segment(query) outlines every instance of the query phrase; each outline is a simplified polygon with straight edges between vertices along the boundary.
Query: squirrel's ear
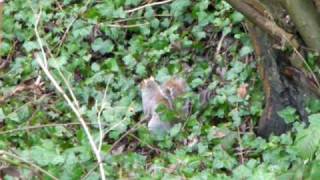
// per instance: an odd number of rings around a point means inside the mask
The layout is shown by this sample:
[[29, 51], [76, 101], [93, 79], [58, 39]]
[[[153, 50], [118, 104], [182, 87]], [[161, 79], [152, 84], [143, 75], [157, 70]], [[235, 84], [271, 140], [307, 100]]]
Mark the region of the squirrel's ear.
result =
[[145, 78], [142, 82], [141, 81], [139, 85], [141, 89], [142, 88], [145, 87], [146, 83], [146, 82]]
[[149, 78], [152, 82], [153, 81], [155, 80], [153, 76], [149, 76], [151, 77]]

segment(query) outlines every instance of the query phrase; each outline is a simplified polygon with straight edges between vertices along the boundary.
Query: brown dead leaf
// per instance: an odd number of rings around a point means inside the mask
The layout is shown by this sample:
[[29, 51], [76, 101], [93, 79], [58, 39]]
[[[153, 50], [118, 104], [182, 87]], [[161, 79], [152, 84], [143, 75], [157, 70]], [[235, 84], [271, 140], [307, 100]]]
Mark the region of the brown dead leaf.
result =
[[241, 98], [243, 98], [241, 99], [245, 98], [248, 92], [248, 84], [245, 83], [241, 85], [240, 86], [237, 91], [237, 95]]
[[214, 132], [213, 135], [214, 137], [218, 138], [222, 138], [226, 136], [227, 135], [223, 132], [218, 130]]
[[125, 148], [125, 144], [123, 144], [113, 149], [111, 152], [112, 155], [119, 155], [123, 152]]

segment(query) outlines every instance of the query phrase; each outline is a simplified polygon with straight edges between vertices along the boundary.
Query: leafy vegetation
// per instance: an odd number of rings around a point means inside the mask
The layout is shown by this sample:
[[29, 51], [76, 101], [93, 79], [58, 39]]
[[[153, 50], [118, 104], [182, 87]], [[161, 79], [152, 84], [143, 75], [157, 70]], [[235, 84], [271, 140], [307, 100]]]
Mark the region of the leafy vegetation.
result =
[[[289, 123], [293, 123], [293, 131], [278, 137], [273, 136], [266, 140], [256, 136], [254, 132], [255, 126], [263, 111], [263, 95], [249, 38], [243, 25], [244, 16], [234, 11], [225, 1], [196, 0], [177, 0], [155, 6], [149, 6], [136, 10], [134, 8], [151, 1], [136, 0], [92, 1], [85, 2], [70, 0], [25, 1], [13, 0], [5, 3], [3, 23], [3, 38], [0, 51], [2, 62], [0, 73], [1, 92], [0, 119], [0, 159], [2, 167], [13, 167], [24, 177], [38, 176], [50, 180], [49, 174], [59, 179], [99, 179], [100, 175], [96, 159], [85, 133], [68, 105], [39, 67], [35, 60], [41, 49], [34, 30], [37, 17], [41, 11], [39, 29], [51, 72], [68, 93], [66, 79], [78, 101], [81, 112], [89, 127], [97, 144], [99, 143], [99, 122], [101, 121], [104, 136], [101, 150], [106, 176], [111, 179], [298, 179], [304, 178], [318, 179], [320, 163], [319, 158], [320, 127], [319, 102], [312, 99], [308, 108], [310, 125], [307, 129], [304, 123], [300, 122], [294, 108], [289, 107], [278, 113]], [[161, 83], [175, 75], [185, 78], [189, 86], [189, 92], [183, 97], [192, 103], [192, 114], [182, 122], [176, 124], [166, 136], [156, 137], [149, 132], [145, 124], [139, 121], [143, 118], [139, 82], [152, 75]], [[200, 94], [209, 95], [208, 105], [204, 105], [200, 98]], [[40, 76], [43, 87], [36, 83]], [[13, 175], [7, 174], [6, 179]]]

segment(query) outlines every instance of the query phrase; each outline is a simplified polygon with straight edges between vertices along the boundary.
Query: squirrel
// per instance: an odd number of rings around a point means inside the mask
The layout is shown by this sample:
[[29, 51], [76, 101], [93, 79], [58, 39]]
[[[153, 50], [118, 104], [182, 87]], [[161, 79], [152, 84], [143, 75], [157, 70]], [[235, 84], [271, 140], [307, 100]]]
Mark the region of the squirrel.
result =
[[171, 127], [171, 123], [162, 121], [161, 122], [160, 117], [156, 111], [158, 105], [162, 104], [169, 108], [169, 109], [173, 109], [173, 100], [179, 96], [185, 93], [187, 85], [183, 79], [175, 77], [170, 79], [162, 84], [161, 86], [157, 83], [153, 77], [144, 80], [140, 83], [140, 87], [142, 99], [143, 109], [144, 114], [149, 121], [148, 124], [148, 129], [154, 134], [167, 132]]

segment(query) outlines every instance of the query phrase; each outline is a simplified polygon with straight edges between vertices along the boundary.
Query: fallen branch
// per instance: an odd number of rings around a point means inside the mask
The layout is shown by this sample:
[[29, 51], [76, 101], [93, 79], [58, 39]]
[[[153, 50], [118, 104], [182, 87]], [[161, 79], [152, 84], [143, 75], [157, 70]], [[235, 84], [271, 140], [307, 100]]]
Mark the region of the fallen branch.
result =
[[21, 162], [26, 164], [41, 172], [46, 175], [55, 180], [58, 180], [58, 178], [54, 176], [47, 171], [38, 166], [37, 165], [27, 161], [27, 160], [24, 159], [12, 153], [2, 150], [0, 150], [0, 155], [4, 157], [2, 157], [0, 158], [4, 160], [8, 159], [4, 156], [7, 156], [15, 159], [21, 161]]
[[[40, 35], [39, 37], [38, 27], [39, 21], [40, 23], [41, 11], [36, 18], [35, 28], [34, 29], [41, 51], [42, 55], [41, 59], [38, 55], [35, 60], [49, 79], [56, 89], [63, 97], [72, 110], [75, 114], [82, 127], [83, 128], [91, 146], [92, 150], [96, 157], [98, 165], [99, 165], [100, 175], [102, 180], [105, 180], [105, 173], [104, 171], [102, 159], [98, 149], [94, 141], [90, 131], [85, 121], [82, 116], [80, 111], [77, 107], [72, 101], [53, 76], [49, 70], [47, 64], [47, 60], [46, 55], [44, 51], [44, 49], [42, 45]], [[71, 91], [73, 90], [69, 89], [67, 90]]]
[[[72, 126], [81, 125], [81, 123], [79, 122], [75, 122], [71, 123], [59, 123], [43, 124], [31, 126], [29, 126], [13, 129], [9, 130], [0, 132], [0, 135], [8, 134], [12, 133], [16, 133], [18, 132], [31, 130], [38, 129], [46, 128], [50, 127], [65, 126]], [[100, 125], [97, 123], [88, 123], [86, 124], [93, 125]]]
[[42, 90], [43, 84], [44, 83], [39, 81], [41, 80], [36, 80], [34, 83], [30, 84], [25, 84], [23, 83], [16, 86], [13, 91], [12, 90], [9, 94], [0, 97], [0, 104], [3, 104], [9, 100], [7, 99], [9, 99], [17, 95], [19, 95], [23, 92], [31, 92], [35, 94], [40, 94]]
[[151, 7], [153, 6], [165, 4], [174, 1], [172, 0], [166, 0], [164, 1], [156, 2], [148, 4], [146, 4], [142, 6], [137, 7], [133, 9], [127, 10], [125, 10], [126, 13], [130, 13], [143, 9], [147, 7]]
[[118, 143], [122, 141], [122, 139], [123, 139], [128, 135], [131, 133], [135, 132], [143, 122], [147, 120], [148, 119], [144, 118], [142, 119], [137, 123], [130, 129], [125, 133], [116, 141], [114, 142], [108, 151], [108, 153], [114, 149], [117, 145]]
[[249, 19], [252, 23], [256, 25], [273, 37], [277, 39], [281, 40], [281, 42], [287, 42], [295, 48], [299, 48], [299, 44], [298, 42], [293, 35], [287, 32], [276, 24], [276, 23], [263, 15], [253, 7], [246, 3], [247, 2], [236, 0], [226, 0], [230, 5]]
[[71, 28], [78, 19], [80, 16], [82, 14], [87, 11], [89, 5], [91, 1], [92, 0], [88, 0], [84, 6], [82, 11], [75, 16], [74, 17], [67, 27], [62, 37], [61, 38], [59, 43], [57, 47], [58, 48], [58, 52], [59, 51], [62, 45], [65, 41], [69, 32], [71, 29]]

